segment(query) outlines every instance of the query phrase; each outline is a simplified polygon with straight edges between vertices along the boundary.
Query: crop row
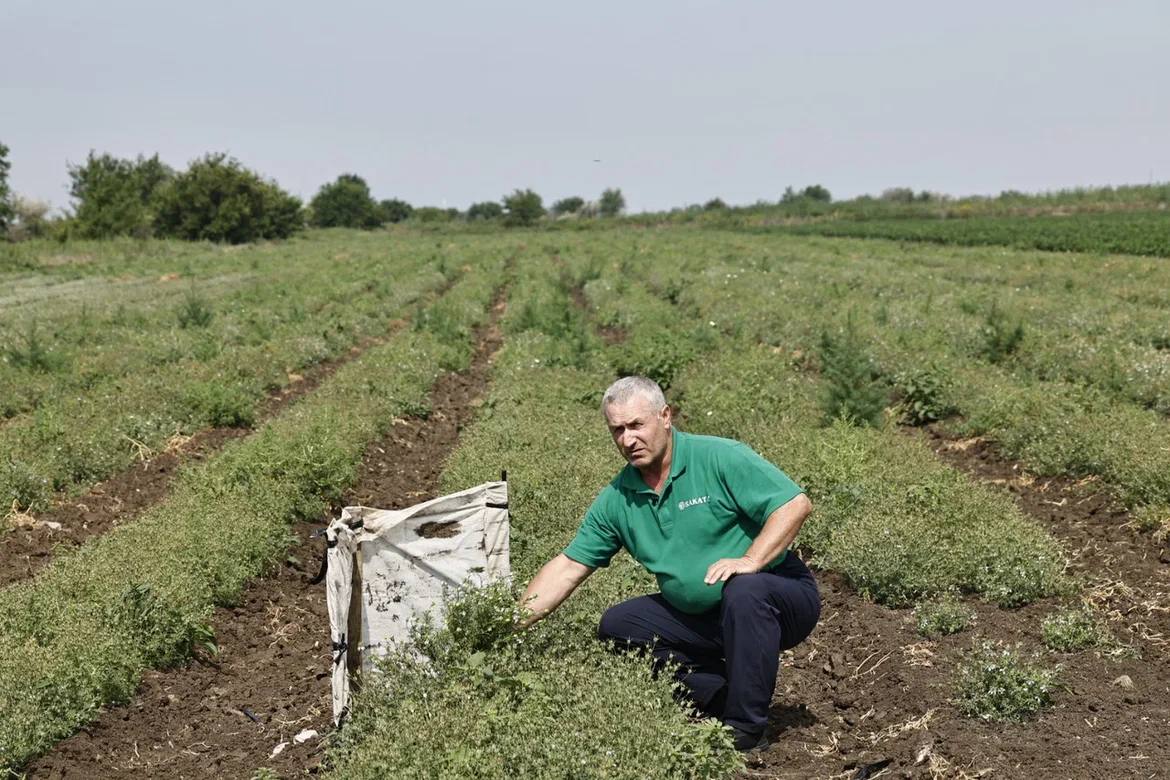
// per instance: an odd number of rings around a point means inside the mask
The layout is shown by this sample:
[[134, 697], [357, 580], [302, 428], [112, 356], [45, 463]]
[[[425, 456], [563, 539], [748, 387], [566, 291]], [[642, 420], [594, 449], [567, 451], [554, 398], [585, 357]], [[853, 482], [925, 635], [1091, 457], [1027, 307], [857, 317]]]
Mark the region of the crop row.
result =
[[[1069, 329], [1079, 321], [1101, 329], [1094, 353], [1104, 367], [1131, 342], [1121, 336], [1127, 318], [1136, 328], [1165, 328], [1165, 318], [1158, 324], [1159, 300], [1128, 304], [1132, 291], [1144, 284], [1152, 295], [1167, 272], [1146, 260], [1118, 261], [1109, 269], [1096, 269], [1079, 258], [1012, 253], [1007, 259], [978, 250], [879, 250], [866, 242], [725, 236], [721, 240], [688, 236], [685, 244], [662, 247], [677, 259], [650, 273], [655, 290], [688, 306], [720, 331], [768, 345], [802, 371], [820, 370], [825, 339], [852, 331], [873, 360], [867, 370], [886, 393], [912, 394], [926, 389], [939, 416], [960, 415], [946, 424], [964, 435], [985, 435], [1039, 474], [1099, 475], [1131, 506], [1153, 516], [1163, 515], [1170, 500], [1170, 425], [1163, 414], [1126, 398], [1135, 383], [1109, 383], [1119, 372], [1097, 371], [1071, 358], [1056, 370], [1073, 339], [1062, 338], [1063, 330], [1046, 324], [1062, 316]], [[1132, 364], [1129, 370], [1150, 380], [1146, 388], [1166, 388], [1165, 351], [1150, 347], [1146, 364]], [[1033, 319], [1019, 319], [1035, 305], [1038, 314]], [[1023, 328], [1022, 342], [1013, 344], [1016, 326]], [[1056, 302], [1042, 304], [1046, 291], [1053, 291]], [[1074, 292], [1057, 293], [1071, 281]]]
[[[542, 268], [528, 257], [507, 317], [508, 344], [496, 363], [489, 402], [445, 469], [444, 486], [455, 490], [491, 477], [503, 466], [511, 476], [513, 570], [518, 583], [526, 580], [570, 541], [591, 498], [622, 465], [605, 433], [598, 407], [602, 390], [618, 373], [643, 372], [669, 385], [687, 430], [742, 438], [787, 470], [810, 492], [817, 508], [798, 541], [825, 566], [843, 571], [859, 589], [889, 604], [905, 604], [941, 591], [968, 590], [1001, 604], [1020, 604], [1067, 589], [1059, 547], [1003, 495], [975, 485], [937, 461], [925, 447], [892, 431], [820, 425], [817, 379], [797, 372], [786, 359], [742, 336], [729, 336], [693, 311], [655, 295], [641, 280], [679, 262], [675, 248], [642, 246], [634, 233], [607, 241], [564, 239], [546, 251], [559, 261]], [[391, 657], [363, 695], [332, 759], [337, 777], [416, 776], [494, 777], [498, 776], [725, 777], [737, 764], [722, 735], [708, 724], [687, 724], [669, 698], [669, 687], [648, 677], [641, 661], [611, 658], [593, 638], [597, 619], [608, 605], [653, 589], [652, 579], [624, 553], [588, 580], [558, 612], [524, 634], [509, 636], [504, 628], [512, 616], [508, 605], [490, 599], [454, 610], [455, 628], [418, 638], [431, 663], [423, 671], [412, 653]], [[607, 346], [590, 330], [570, 303], [569, 289], [581, 285], [597, 323], [624, 330], [624, 338]], [[426, 730], [401, 729], [425, 715]]]
[[[265, 395], [296, 380], [299, 371], [350, 350], [355, 344], [383, 336], [408, 305], [457, 276], [460, 268], [443, 259], [448, 250], [428, 240], [399, 241], [395, 246], [363, 235], [342, 243], [335, 238], [294, 242], [279, 253], [266, 246], [235, 252], [234, 272], [210, 255], [218, 274], [183, 292], [169, 292], [186, 284], [150, 280], [155, 300], [111, 301], [89, 309], [70, 295], [62, 305], [71, 313], [56, 322], [56, 330], [45, 330], [35, 319], [55, 309], [47, 303], [18, 308], [7, 321], [5, 339], [10, 355], [33, 353], [27, 338], [37, 338], [43, 365], [0, 363], [0, 394], [10, 406], [33, 409], [0, 425], [0, 504], [41, 509], [56, 492], [82, 487], [130, 464], [145, 452], [160, 450], [174, 437], [209, 426], [251, 426]], [[182, 317], [191, 304], [209, 321], [184, 326]], [[486, 251], [498, 251], [498, 242], [486, 242]]]
[[214, 640], [206, 625], [214, 606], [234, 603], [247, 581], [264, 573], [284, 557], [291, 543], [290, 524], [294, 519], [317, 517], [353, 481], [365, 449], [397, 416], [426, 413], [429, 389], [440, 371], [465, 365], [471, 353], [468, 335], [472, 326], [483, 321], [504, 265], [504, 252], [488, 249], [475, 258], [460, 282], [421, 314], [416, 327], [404, 330], [345, 365], [319, 387], [249, 437], [230, 444], [213, 460], [183, 472], [172, 495], [135, 520], [56, 560], [34, 579], [0, 590], [0, 766], [13, 768], [90, 719], [103, 704], [127, 700], [145, 669], [180, 662], [202, 643]]
[[1118, 211], [1063, 216], [1049, 215], [1027, 216], [985, 216], [947, 219], [927, 218], [883, 219], [833, 219], [800, 223], [767, 228], [792, 234], [921, 241], [952, 245], [1003, 245], [1022, 249], [1162, 256], [1170, 256], [1170, 214], [1165, 211], [1138, 212]]

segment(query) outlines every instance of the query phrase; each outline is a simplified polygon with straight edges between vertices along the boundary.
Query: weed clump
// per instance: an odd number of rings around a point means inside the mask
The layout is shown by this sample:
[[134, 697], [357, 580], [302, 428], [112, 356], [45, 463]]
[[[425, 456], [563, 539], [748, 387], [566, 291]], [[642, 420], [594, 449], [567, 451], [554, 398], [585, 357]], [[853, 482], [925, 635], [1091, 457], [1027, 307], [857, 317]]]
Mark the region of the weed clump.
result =
[[957, 671], [956, 704], [963, 715], [989, 721], [1019, 722], [1025, 720], [1049, 705], [1059, 669], [1050, 669], [1025, 659], [1018, 649], [983, 640]]
[[874, 360], [866, 350], [851, 314], [844, 330], [835, 335], [827, 331], [822, 333], [820, 344], [820, 356], [825, 384], [825, 391], [822, 406], [826, 422], [841, 418], [855, 425], [879, 426], [887, 400], [887, 391]]
[[1017, 352], [1024, 338], [1024, 327], [1021, 321], [1010, 322], [997, 304], [993, 304], [985, 319], [985, 323], [981, 331], [983, 339], [981, 353], [990, 363], [999, 364]]
[[204, 298], [194, 293], [189, 293], [177, 311], [177, 319], [181, 328], [185, 329], [209, 327], [214, 315], [213, 310]]
[[1109, 643], [1110, 633], [1102, 621], [1086, 606], [1063, 609], [1045, 618], [1042, 623], [1042, 634], [1045, 645], [1054, 650], [1062, 652], [1074, 652], [1092, 647], [1096, 647]]
[[901, 413], [901, 418], [904, 423], [915, 426], [929, 424], [946, 418], [954, 414], [957, 410], [951, 398], [953, 390], [953, 381], [950, 375], [942, 368], [935, 365], [923, 368], [912, 368], [895, 374], [893, 383], [895, 392], [899, 399], [898, 407]]
[[31, 371], [49, 373], [62, 366], [63, 362], [61, 356], [53, 352], [44, 342], [38, 332], [36, 320], [32, 320], [22, 335], [21, 343], [14, 344], [5, 348], [5, 357], [10, 364], [19, 368], [24, 368]]
[[932, 639], [957, 633], [967, 628], [974, 621], [975, 615], [974, 611], [963, 603], [954, 593], [948, 593], [937, 599], [921, 603], [915, 611], [916, 629], [920, 635]]

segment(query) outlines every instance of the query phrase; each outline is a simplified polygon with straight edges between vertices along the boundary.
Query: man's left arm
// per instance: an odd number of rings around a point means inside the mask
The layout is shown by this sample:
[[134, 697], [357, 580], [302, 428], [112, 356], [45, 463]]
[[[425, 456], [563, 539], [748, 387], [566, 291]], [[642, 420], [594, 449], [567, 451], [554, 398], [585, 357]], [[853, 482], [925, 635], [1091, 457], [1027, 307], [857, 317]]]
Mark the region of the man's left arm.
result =
[[792, 543], [812, 508], [811, 502], [804, 493], [800, 493], [773, 511], [744, 555], [739, 558], [718, 560], [709, 567], [705, 577], [706, 585], [724, 581], [736, 574], [757, 573], [777, 557]]

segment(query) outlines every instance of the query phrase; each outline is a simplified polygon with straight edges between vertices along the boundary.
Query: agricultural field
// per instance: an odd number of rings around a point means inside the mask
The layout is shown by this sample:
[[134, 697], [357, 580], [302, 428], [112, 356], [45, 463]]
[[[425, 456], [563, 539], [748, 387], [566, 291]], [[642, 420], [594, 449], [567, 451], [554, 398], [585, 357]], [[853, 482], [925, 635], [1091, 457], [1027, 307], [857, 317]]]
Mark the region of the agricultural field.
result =
[[[1152, 217], [1124, 210], [983, 226], [989, 247], [920, 232], [802, 235], [792, 226], [616, 223], [591, 229], [481, 230], [403, 227], [377, 232], [317, 231], [287, 242], [228, 248], [167, 242], [26, 243], [0, 257], [0, 498], [7, 513], [0, 538], [0, 767], [27, 776], [339, 777], [678, 777], [1161, 777], [1170, 761], [1170, 250]], [[811, 638], [783, 655], [765, 750], [741, 756], [720, 724], [694, 717], [641, 657], [614, 655], [594, 638], [606, 606], [654, 590], [653, 579], [622, 553], [548, 619], [517, 633], [516, 593], [573, 535], [585, 508], [621, 465], [597, 409], [605, 385], [628, 372], [657, 378], [686, 430], [744, 440], [804, 487], [815, 507], [797, 542], [821, 584], [823, 615]], [[337, 733], [330, 727], [328, 626], [322, 586], [308, 585], [324, 546], [310, 535], [346, 504], [398, 507], [497, 477], [509, 472], [514, 583], [452, 596], [446, 628], [423, 632], [365, 681], [350, 722]], [[1085, 253], [1044, 251], [1051, 220], [1076, 225]]]

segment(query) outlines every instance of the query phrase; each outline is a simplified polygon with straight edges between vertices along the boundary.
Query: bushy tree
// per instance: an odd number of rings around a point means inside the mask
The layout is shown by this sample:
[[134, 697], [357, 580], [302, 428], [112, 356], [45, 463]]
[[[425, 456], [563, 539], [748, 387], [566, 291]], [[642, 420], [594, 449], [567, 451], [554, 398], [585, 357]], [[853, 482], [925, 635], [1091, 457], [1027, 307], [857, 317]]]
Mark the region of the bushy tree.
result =
[[51, 207], [48, 203], [15, 195], [11, 197], [12, 210], [12, 218], [9, 222], [7, 229], [8, 236], [11, 240], [16, 241], [45, 237], [49, 232], [54, 223], [47, 216]]
[[825, 202], [831, 202], [832, 198], [830, 191], [822, 185], [815, 184], [806, 187], [801, 191], [801, 196], [809, 200]]
[[159, 192], [156, 223], [160, 235], [192, 240], [206, 240], [231, 243], [242, 243], [260, 239], [286, 238], [304, 226], [301, 201], [224, 154], [210, 154], [192, 162], [187, 171], [177, 176]]
[[626, 204], [623, 194], [619, 188], [611, 188], [603, 191], [599, 201], [599, 212], [602, 217], [614, 217], [620, 215], [625, 208]]
[[555, 216], [577, 213], [584, 205], [584, 199], [577, 196], [570, 196], [554, 202], [551, 208], [551, 213]]
[[468, 209], [467, 214], [467, 218], [472, 221], [479, 220], [492, 220], [497, 219], [503, 216], [504, 210], [500, 203], [492, 201], [486, 201], [472, 204]]
[[8, 183], [8, 174], [10, 170], [10, 163], [7, 158], [10, 149], [0, 142], [0, 234], [4, 234], [7, 230], [13, 215], [12, 199]]
[[401, 222], [409, 218], [413, 212], [413, 207], [408, 203], [399, 199], [387, 199], [381, 201], [379, 205], [379, 212], [380, 218], [383, 223], [396, 223]]
[[346, 173], [339, 176], [334, 182], [323, 185], [310, 202], [312, 224], [316, 227], [344, 227], [370, 229], [378, 227], [383, 223], [379, 205], [372, 197], [366, 181], [358, 175]]
[[505, 224], [512, 226], [529, 226], [534, 224], [546, 214], [540, 195], [530, 189], [521, 190], [517, 189], [511, 195], [503, 197], [503, 205], [505, 212]]
[[703, 210], [707, 211], [722, 210], [727, 209], [727, 205], [721, 198], [715, 197], [708, 201], [703, 206]]
[[134, 159], [117, 158], [107, 153], [97, 155], [91, 150], [84, 164], [69, 166], [70, 194], [76, 200], [74, 229], [78, 236], [91, 238], [103, 238], [120, 235], [148, 236], [153, 232], [155, 199], [161, 188], [175, 177], [174, 171], [159, 159], [157, 154], [147, 158], [141, 155]]

